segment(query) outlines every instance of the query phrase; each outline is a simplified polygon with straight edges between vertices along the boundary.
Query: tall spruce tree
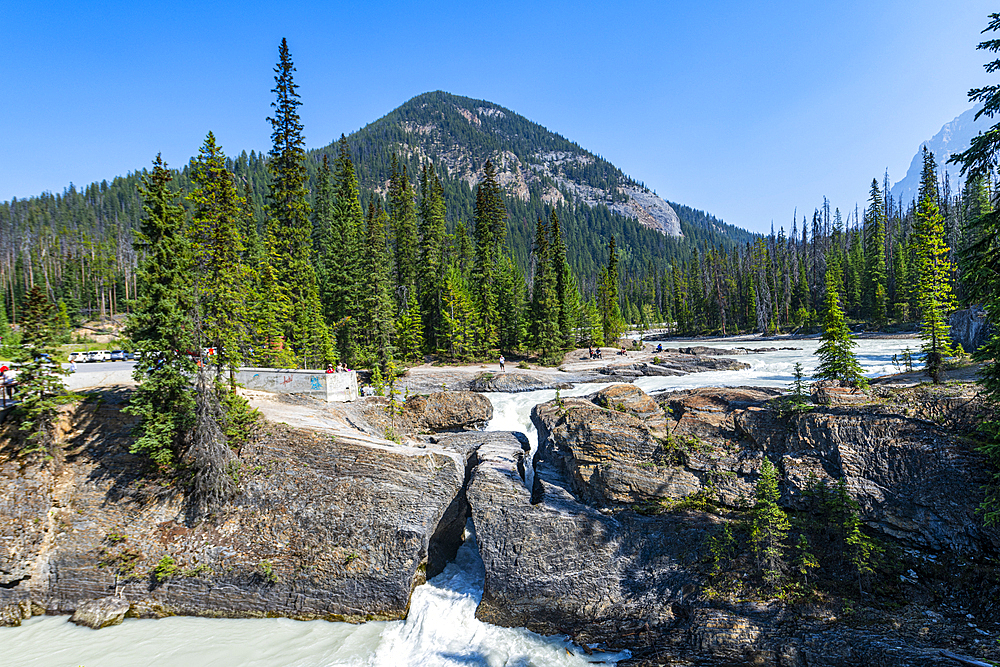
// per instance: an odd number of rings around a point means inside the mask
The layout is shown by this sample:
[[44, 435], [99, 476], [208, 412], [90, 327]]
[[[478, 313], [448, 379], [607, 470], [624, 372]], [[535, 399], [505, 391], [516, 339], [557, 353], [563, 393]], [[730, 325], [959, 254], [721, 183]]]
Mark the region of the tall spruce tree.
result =
[[297, 110], [301, 103], [293, 77], [295, 71], [286, 41], [282, 39], [275, 74], [275, 89], [274, 116], [267, 119], [272, 126], [272, 146], [267, 167], [271, 176], [267, 206], [267, 242], [269, 261], [273, 269], [276, 289], [284, 298], [287, 310], [281, 313], [278, 324], [283, 334], [282, 347], [294, 355], [294, 363], [303, 367], [318, 367], [332, 359], [332, 350], [319, 296], [315, 270], [312, 263], [312, 226], [308, 197], [303, 130]]
[[56, 309], [41, 286], [37, 284], [26, 295], [20, 322], [21, 334], [19, 358], [21, 362], [17, 375], [19, 404], [16, 409], [20, 430], [27, 435], [27, 444], [21, 450], [26, 453], [36, 451], [49, 452], [55, 441], [55, 424], [59, 396], [65, 393], [60, 366], [52, 361], [56, 331]]
[[[549, 228], [551, 268], [555, 282], [555, 294], [558, 305], [558, 326], [560, 347], [566, 348], [575, 346], [577, 341], [575, 330], [581, 316], [582, 302], [575, 278], [568, 262], [567, 249], [557, 213], [553, 210], [550, 216], [550, 224]], [[647, 275], [651, 281], [654, 273], [651, 269]]]
[[550, 254], [551, 250], [548, 230], [540, 216], [536, 225], [536, 236], [533, 257], [535, 270], [533, 282], [531, 330], [533, 347], [539, 350], [544, 361], [553, 361], [555, 351], [561, 348], [559, 326], [559, 306], [556, 290], [556, 283]]
[[621, 310], [619, 299], [620, 280], [619, 275], [619, 261], [617, 253], [615, 236], [612, 236], [609, 242], [609, 257], [607, 266], [601, 270], [598, 281], [598, 307], [601, 313], [603, 337], [606, 345], [614, 344], [625, 331], [625, 323]]
[[442, 185], [432, 164], [424, 164], [421, 175], [419, 264], [420, 308], [423, 326], [423, 337], [426, 349], [431, 352], [437, 352], [441, 347], [440, 336], [443, 326], [442, 314], [445, 271], [446, 210]]
[[500, 315], [498, 326], [498, 343], [501, 350], [516, 350], [520, 348], [526, 336], [525, 329], [525, 309], [526, 295], [525, 278], [520, 270], [508, 254], [504, 253], [500, 259], [498, 287], [498, 311]]
[[852, 337], [839, 302], [839, 296], [832, 276], [827, 279], [824, 327], [820, 345], [816, 352], [820, 359], [820, 364], [813, 375], [816, 380], [832, 380], [856, 387], [867, 387], [867, 381], [852, 349], [858, 344]]
[[877, 180], [873, 179], [870, 192], [869, 207], [866, 212], [866, 245], [865, 249], [866, 269], [866, 299], [868, 307], [868, 316], [878, 324], [885, 324], [887, 317], [887, 270], [885, 246], [886, 236], [885, 209], [881, 192]]
[[913, 234], [917, 244], [920, 305], [922, 322], [921, 329], [925, 341], [922, 347], [925, 357], [925, 370], [935, 383], [940, 383], [944, 358], [952, 354], [950, 343], [950, 328], [947, 317], [954, 306], [951, 284], [952, 267], [945, 241], [944, 217], [939, 213], [936, 166], [933, 154], [924, 146], [923, 151], [923, 166]]
[[245, 204], [236, 187], [233, 175], [227, 168], [225, 155], [216, 142], [213, 133], [209, 132], [197, 158], [192, 165], [192, 181], [195, 187], [188, 198], [193, 210], [189, 233], [193, 255], [196, 308], [195, 324], [198, 347], [207, 346], [215, 348], [216, 376], [217, 380], [224, 368], [229, 368], [232, 381], [232, 370], [243, 362], [243, 352], [251, 343], [248, 334], [250, 295], [242, 262], [244, 248], [240, 226], [243, 221]]
[[332, 278], [335, 289], [336, 304], [333, 313], [336, 327], [338, 349], [342, 359], [353, 366], [356, 357], [355, 326], [354, 319], [357, 311], [359, 296], [363, 283], [359, 270], [359, 263], [364, 215], [361, 203], [358, 180], [346, 138], [342, 135], [338, 143], [338, 155], [334, 164], [335, 204], [333, 222], [334, 231], [333, 240], [339, 243], [333, 255], [336, 264]]
[[400, 165], [395, 153], [392, 157], [392, 167], [387, 201], [392, 235], [395, 248], [395, 280], [398, 304], [401, 312], [408, 308], [410, 296], [416, 296], [418, 265], [418, 227], [414, 193], [408, 175], [406, 165]]
[[475, 214], [475, 264], [473, 274], [473, 281], [478, 298], [478, 309], [482, 324], [482, 338], [480, 342], [480, 351], [487, 354], [496, 349], [499, 341], [499, 327], [498, 286], [500, 270], [500, 258], [506, 237], [506, 226], [507, 212], [494, 165], [488, 160], [484, 166], [484, 176], [476, 191]]
[[361, 262], [361, 274], [365, 276], [366, 285], [359, 303], [357, 337], [362, 350], [362, 360], [366, 365], [377, 366], [383, 374], [388, 371], [395, 352], [392, 340], [393, 334], [393, 303], [390, 291], [390, 259], [388, 255], [385, 233], [387, 215], [381, 207], [370, 201], [365, 228], [365, 242]]
[[131, 452], [145, 454], [164, 470], [169, 470], [178, 463], [195, 416], [195, 394], [192, 382], [196, 368], [192, 358], [187, 352], [194, 347], [194, 312], [193, 259], [189, 240], [185, 232], [183, 211], [170, 187], [172, 175], [158, 154], [151, 172], [142, 176], [143, 218], [137, 231], [136, 250], [140, 257], [137, 269], [137, 295], [125, 329], [139, 357], [132, 374], [138, 385], [125, 411], [140, 418]]
[[359, 235], [364, 222], [357, 179], [346, 139], [342, 134], [338, 144], [338, 154], [331, 169], [328, 158], [325, 154], [317, 178], [314, 217], [314, 248], [320, 295], [327, 323], [335, 331], [337, 352], [342, 361], [353, 366], [356, 360], [355, 321], [360, 288], [358, 272], [360, 250]]

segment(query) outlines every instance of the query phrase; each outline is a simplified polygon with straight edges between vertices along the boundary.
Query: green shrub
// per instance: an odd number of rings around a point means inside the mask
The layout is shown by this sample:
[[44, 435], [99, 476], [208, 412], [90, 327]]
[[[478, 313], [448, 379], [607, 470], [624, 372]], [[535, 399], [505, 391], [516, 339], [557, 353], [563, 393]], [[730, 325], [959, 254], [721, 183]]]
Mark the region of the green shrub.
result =
[[158, 583], [162, 583], [177, 573], [178, 569], [177, 565], [174, 559], [168, 555], [164, 555], [159, 561], [152, 572], [154, 578]]
[[267, 560], [262, 560], [259, 564], [260, 571], [265, 580], [270, 583], [275, 583], [278, 579], [273, 569], [273, 565]]

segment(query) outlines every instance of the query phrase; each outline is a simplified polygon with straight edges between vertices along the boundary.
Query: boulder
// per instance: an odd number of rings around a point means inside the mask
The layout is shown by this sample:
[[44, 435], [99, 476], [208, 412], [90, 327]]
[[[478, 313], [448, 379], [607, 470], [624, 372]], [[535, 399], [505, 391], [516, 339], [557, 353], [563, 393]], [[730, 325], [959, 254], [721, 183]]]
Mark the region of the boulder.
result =
[[515, 372], [507, 372], [503, 373], [480, 373], [471, 382], [470, 389], [475, 392], [494, 392], [515, 393], [553, 388], [552, 383], [544, 381], [527, 374]]
[[398, 403], [398, 414], [390, 416], [389, 398], [380, 396], [364, 398], [360, 400], [362, 414], [367, 422], [384, 433], [391, 427], [395, 433], [411, 435], [432, 432], [447, 432], [483, 429], [493, 416], [493, 408], [489, 400], [480, 394], [468, 391], [441, 391], [423, 395], [411, 395], [404, 401]]
[[640, 388], [627, 384], [616, 384], [603, 389], [590, 398], [595, 404], [601, 407], [631, 414], [641, 419], [653, 431], [666, 429], [666, 421], [663, 409], [648, 395]]
[[741, 348], [732, 349], [716, 348], [704, 346], [687, 346], [689, 347], [671, 348], [664, 348], [664, 352], [696, 356], [731, 356], [735, 355], [746, 354], [746, 350]]
[[485, 427], [493, 415], [493, 406], [487, 398], [477, 393], [461, 391], [450, 391], [408, 397], [404, 406], [404, 415], [427, 430], [436, 432], [475, 429], [479, 430]]
[[696, 492], [701, 483], [690, 472], [672, 465], [675, 454], [665, 433], [652, 431], [643, 419], [629, 412], [603, 408], [584, 398], [571, 398], [562, 400], [562, 407], [555, 401], [534, 406], [532, 418], [538, 430], [540, 457], [557, 468], [569, 479], [573, 492], [584, 501], [599, 506], [636, 503], [662, 497], [684, 496]]
[[0, 599], [0, 627], [15, 627], [20, 626], [22, 621], [32, 617], [32, 605], [30, 601], [26, 599], [7, 601]]
[[819, 405], [832, 406], [838, 406], [861, 405], [870, 402], [871, 398], [865, 390], [858, 387], [843, 384], [838, 381], [823, 380], [812, 383], [810, 391], [813, 402]]
[[750, 368], [749, 364], [728, 358], [703, 357], [684, 355], [670, 355], [656, 363], [638, 362], [630, 364], [611, 365], [599, 368], [597, 373], [628, 381], [636, 377], [647, 376], [677, 376], [708, 371], [718, 371], [741, 370]]
[[130, 607], [129, 603], [124, 597], [111, 596], [98, 599], [84, 601], [77, 605], [76, 609], [69, 620], [75, 624], [96, 629], [121, 624]]

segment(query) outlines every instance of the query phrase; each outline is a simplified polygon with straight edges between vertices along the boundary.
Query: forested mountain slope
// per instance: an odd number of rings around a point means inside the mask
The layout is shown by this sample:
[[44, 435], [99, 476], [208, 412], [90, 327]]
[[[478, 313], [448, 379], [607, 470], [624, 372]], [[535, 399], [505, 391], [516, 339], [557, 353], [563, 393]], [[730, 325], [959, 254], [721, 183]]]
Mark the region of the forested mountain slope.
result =
[[[571, 265], [585, 293], [593, 293], [599, 268], [607, 261], [607, 241], [614, 235], [621, 255], [623, 280], [642, 281], [651, 270], [659, 274], [672, 262], [686, 262], [695, 247], [732, 249], [751, 241], [755, 236], [702, 212], [677, 204], [669, 204], [601, 157], [503, 107], [484, 101], [437, 92], [421, 95], [347, 137], [365, 199], [385, 196], [393, 155], [397, 156], [415, 185], [422, 161], [432, 160], [444, 185], [449, 233], [459, 220], [471, 225], [475, 190], [487, 158], [496, 164], [505, 193], [509, 219], [507, 243], [517, 264], [527, 275], [536, 220], [556, 209], [563, 226]], [[0, 287], [7, 319], [16, 319], [26, 287], [39, 282], [48, 287], [52, 298], [65, 301], [71, 314], [102, 316], [120, 311], [134, 291], [133, 232], [143, 211], [138, 192], [139, 172], [78, 188], [72, 185], [60, 194], [44, 193], [37, 197], [0, 203]], [[263, 153], [238, 153], [230, 146], [230, 169], [248, 186], [259, 223], [263, 224], [267, 178]], [[334, 145], [309, 151], [307, 165], [312, 186], [323, 154], [335, 155]], [[183, 193], [190, 191], [189, 166], [181, 166], [175, 182]]]

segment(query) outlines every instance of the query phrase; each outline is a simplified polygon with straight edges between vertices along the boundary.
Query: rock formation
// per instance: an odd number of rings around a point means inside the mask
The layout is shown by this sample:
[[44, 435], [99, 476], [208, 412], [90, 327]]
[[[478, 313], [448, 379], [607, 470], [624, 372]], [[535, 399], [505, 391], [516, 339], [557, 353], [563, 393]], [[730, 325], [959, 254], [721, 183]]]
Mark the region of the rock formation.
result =
[[383, 432], [391, 428], [398, 434], [409, 434], [471, 430], [482, 430], [493, 416], [493, 408], [488, 399], [477, 393], [466, 391], [449, 391], [420, 395], [411, 395], [403, 401], [397, 401], [396, 414], [392, 414], [388, 398], [379, 396], [362, 399], [361, 408], [365, 420]]
[[965, 352], [970, 354], [980, 348], [994, 333], [994, 326], [988, 321], [986, 311], [980, 306], [974, 306], [967, 309], [954, 311], [949, 317], [950, 332], [953, 344], [960, 344]]
[[[487, 577], [477, 617], [488, 622], [631, 649], [642, 667], [673, 662], [807, 667], [951, 665], [980, 658], [1000, 659], [994, 640], [1000, 627], [1000, 533], [984, 527], [975, 512], [988, 471], [960, 432], [982, 417], [974, 392], [958, 387], [870, 390], [871, 404], [791, 411], [778, 390], [747, 388], [689, 390], [652, 397], [623, 383], [591, 395], [538, 405], [533, 415], [540, 437], [535, 461], [527, 461], [528, 441], [519, 434], [468, 430], [421, 437], [416, 446], [348, 439], [270, 424], [264, 438], [240, 451], [240, 493], [225, 512], [202, 524], [189, 523], [182, 487], [159, 487], [141, 460], [127, 453], [130, 423], [120, 412], [123, 397], [112, 393], [67, 410], [63, 448], [53, 460], [22, 460], [0, 451], [0, 623], [12, 625], [33, 614], [76, 612], [80, 621], [101, 598], [122, 594], [129, 600], [88, 621], [98, 627], [128, 608], [131, 615], [280, 616], [355, 621], [405, 617], [413, 587], [434, 575], [457, 550], [468, 515], [473, 521]], [[710, 540], [748, 508], [765, 456], [780, 472], [781, 507], [805, 517], [816, 485], [841, 479], [866, 528], [892, 549], [886, 591], [849, 602], [825, 596], [793, 603], [765, 596], [723, 597], [713, 590]], [[406, 401], [420, 428], [465, 424], [481, 398], [451, 392]], [[682, 502], [710, 497], [715, 512]], [[533, 466], [534, 488], [524, 485]], [[887, 594], [896, 606], [877, 604]]]
[[30, 602], [50, 613], [71, 613], [84, 602], [121, 592], [132, 602], [132, 614], [145, 617], [177, 614], [236, 617], [273, 616], [359, 621], [405, 617], [412, 588], [442, 569], [460, 542], [467, 512], [463, 492], [467, 465], [478, 442], [416, 448], [332, 439], [329, 435], [273, 425], [264, 439], [240, 453], [240, 491], [223, 514], [211, 522], [189, 523], [183, 486], [161, 487], [148, 476], [145, 461], [126, 452], [131, 422], [120, 413], [122, 398], [107, 394], [101, 401], [85, 402], [69, 414], [67, 442], [55, 460], [22, 461], [5, 448], [0, 465], [0, 573], [0, 610], [6, 623], [16, 623], [31, 613]]

